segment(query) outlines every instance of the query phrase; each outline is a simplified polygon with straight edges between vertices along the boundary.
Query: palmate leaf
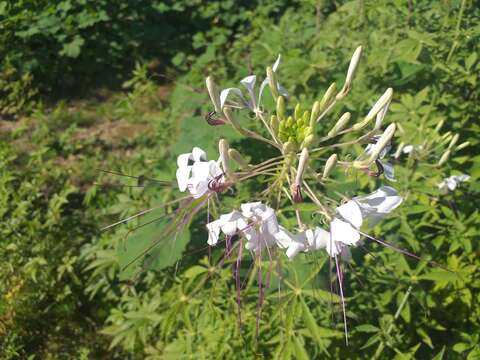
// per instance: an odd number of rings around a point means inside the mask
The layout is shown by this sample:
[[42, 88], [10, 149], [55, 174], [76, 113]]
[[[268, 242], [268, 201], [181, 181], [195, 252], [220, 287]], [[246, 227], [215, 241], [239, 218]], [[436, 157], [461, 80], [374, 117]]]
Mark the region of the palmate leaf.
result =
[[141, 269], [150, 270], [160, 270], [173, 265], [179, 260], [190, 238], [189, 223], [180, 225], [180, 221], [171, 217], [165, 216], [163, 209], [150, 213], [144, 217], [139, 225], [145, 224], [136, 230], [128, 236], [125, 240], [120, 242], [117, 251], [121, 271], [120, 276], [124, 280], [130, 278]]

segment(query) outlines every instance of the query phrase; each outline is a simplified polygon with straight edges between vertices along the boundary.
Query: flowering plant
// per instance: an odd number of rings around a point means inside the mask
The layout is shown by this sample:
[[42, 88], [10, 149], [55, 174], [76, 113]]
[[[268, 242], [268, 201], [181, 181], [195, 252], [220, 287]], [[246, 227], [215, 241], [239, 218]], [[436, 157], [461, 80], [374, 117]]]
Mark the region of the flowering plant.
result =
[[[295, 101], [279, 83], [280, 57], [269, 68], [257, 94], [255, 75], [249, 75], [240, 81], [246, 92], [234, 86], [220, 90], [211, 76], [206, 79], [206, 86], [214, 109], [206, 117], [207, 124], [218, 127], [230, 126], [243, 137], [263, 144], [266, 149], [275, 151], [276, 155], [261, 161], [248, 159], [223, 138], [218, 141], [218, 160], [209, 160], [205, 151], [195, 145], [190, 152], [178, 155], [176, 177], [178, 190], [188, 195], [160, 206], [165, 207], [164, 224], [161, 238], [153, 241], [122, 264], [124, 269], [134, 264], [147, 265], [151, 263], [152, 253], [158, 244], [168, 239], [175, 241], [182, 229], [187, 228], [196, 214], [206, 210], [205, 229], [205, 243], [210, 250], [224, 244], [225, 250], [219, 264], [233, 260], [238, 307], [241, 307], [241, 264], [246, 261], [251, 262], [249, 273], [258, 272], [259, 299], [259, 318], [265, 289], [270, 286], [269, 281], [272, 271], [281, 279], [279, 266], [270, 266], [265, 281], [262, 272], [262, 262], [281, 265], [283, 255], [291, 261], [301, 254], [328, 257], [331, 274], [335, 268], [335, 278], [330, 278], [331, 292], [336, 283], [343, 312], [345, 338], [348, 343], [346, 304], [344, 290], [344, 261], [351, 269], [351, 249], [358, 247], [368, 251], [364, 241], [372, 241], [415, 258], [419, 257], [366, 232], [365, 225], [372, 227], [402, 204], [403, 197], [391, 184], [395, 182], [394, 169], [390, 159], [398, 159], [402, 153], [414, 154], [413, 146], [400, 145], [393, 153], [393, 140], [397, 127], [396, 123], [383, 125], [394, 93], [390, 87], [382, 94], [363, 118], [350, 124], [352, 116], [350, 112], [345, 112], [331, 125], [336, 109], [351, 91], [363, 48], [357, 47], [350, 62], [343, 87], [338, 91], [335, 83], [330, 85], [322, 98], [309, 106]], [[354, 193], [341, 191], [341, 181], [346, 177], [365, 177], [378, 179], [377, 189], [369, 193], [361, 188]], [[437, 164], [442, 165], [454, 150], [459, 136], [444, 136], [438, 147], [449, 145]], [[223, 215], [219, 210], [232, 203], [232, 192], [244, 183], [257, 183], [247, 197], [233, 196], [235, 206], [227, 208]], [[117, 225], [151, 212], [156, 206], [112, 225]]]

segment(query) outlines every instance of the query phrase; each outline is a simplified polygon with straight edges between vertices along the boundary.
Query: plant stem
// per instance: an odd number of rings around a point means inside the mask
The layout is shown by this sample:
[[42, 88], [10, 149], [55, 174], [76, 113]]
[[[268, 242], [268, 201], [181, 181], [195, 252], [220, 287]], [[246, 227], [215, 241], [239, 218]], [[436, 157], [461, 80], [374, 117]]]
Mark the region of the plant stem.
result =
[[[400, 316], [400, 314], [404, 307], [407, 302], [409, 296], [410, 296], [413, 287], [411, 284], [408, 288], [406, 293], [403, 298], [401, 303], [398, 308], [394, 316], [394, 318], [391, 322], [387, 330], [386, 335], [390, 334], [394, 327], [395, 320]], [[383, 341], [382, 343], [380, 343], [373, 357], [374, 360], [379, 358], [385, 346]]]

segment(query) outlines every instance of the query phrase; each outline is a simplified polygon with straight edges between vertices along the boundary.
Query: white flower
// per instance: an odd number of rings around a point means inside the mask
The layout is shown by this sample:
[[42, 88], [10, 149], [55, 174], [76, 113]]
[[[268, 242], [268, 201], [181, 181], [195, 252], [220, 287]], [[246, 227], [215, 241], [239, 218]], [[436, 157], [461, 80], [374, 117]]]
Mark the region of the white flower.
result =
[[273, 209], [260, 202], [253, 202], [247, 203], [241, 205], [242, 214], [248, 221], [251, 226], [244, 232], [245, 238], [247, 239], [247, 243], [245, 247], [249, 250], [256, 252], [260, 251], [264, 248], [269, 247], [276, 244], [275, 234], [279, 232], [280, 229], [278, 223], [275, 213]]
[[[394, 170], [393, 166], [390, 162], [383, 160], [391, 150], [391, 144], [389, 143], [380, 153], [377, 160], [381, 165], [383, 167], [383, 171], [386, 179], [390, 181], [394, 182], [396, 181], [394, 177]], [[373, 137], [374, 144], [368, 144], [365, 149], [365, 153], [370, 156], [373, 150], [376, 143], [379, 139], [381, 135], [377, 135]]]
[[220, 233], [221, 230], [225, 235], [230, 236], [236, 235], [238, 233], [247, 229], [248, 225], [243, 216], [240, 212], [234, 210], [230, 213], [221, 215], [219, 219], [209, 223], [206, 225], [208, 230], [209, 236], [207, 241], [209, 245], [213, 246], [217, 244]]
[[359, 206], [355, 201], [351, 200], [336, 209], [337, 215], [330, 223], [330, 238], [327, 242], [326, 249], [330, 256], [334, 256], [341, 252], [343, 245], [351, 246], [351, 245], [355, 246], [360, 239], [360, 235], [359, 230], [363, 222], [362, 213]]
[[455, 190], [458, 185], [462, 182], [467, 182], [470, 178], [470, 176], [465, 174], [461, 174], [463, 175], [454, 175], [444, 179], [441, 183], [438, 184], [438, 189], [443, 190], [447, 188], [451, 191]]
[[[383, 186], [374, 192], [368, 195], [354, 198], [336, 209], [337, 215], [330, 223], [330, 237], [325, 245], [326, 250], [329, 255], [333, 257], [339, 254], [343, 256], [348, 256], [348, 246], [354, 246], [360, 241], [360, 229], [365, 219], [369, 219], [371, 226], [375, 224], [382, 218], [399, 206], [402, 202], [402, 199], [394, 188], [387, 186]], [[322, 244], [324, 237], [322, 233]]]
[[294, 235], [287, 230], [281, 226], [279, 227], [279, 232], [275, 233], [276, 244], [282, 249], [287, 249], [286, 254], [289, 259], [293, 259], [297, 254], [304, 251], [308, 251], [308, 245], [305, 231]]
[[206, 153], [201, 149], [197, 147], [194, 147], [191, 153], [182, 154], [178, 156], [177, 161], [178, 168], [176, 174], [177, 181], [179, 189], [182, 193], [188, 189], [194, 198], [199, 198], [209, 191], [209, 185], [211, 181], [221, 182], [223, 179], [223, 172], [220, 161], [206, 161]]
[[[248, 98], [245, 97], [242, 92], [239, 88], [228, 88], [221, 91], [220, 96], [220, 107], [223, 109], [226, 101], [230, 94], [234, 94], [241, 102], [240, 107], [249, 109], [254, 112], [255, 112], [259, 109], [264, 89], [268, 84], [268, 79], [264, 79], [260, 87], [260, 90], [257, 99], [255, 92], [256, 75], [250, 75], [241, 80], [240, 82], [247, 90], [248, 94]], [[288, 92], [277, 81], [277, 89], [280, 95], [284, 96], [288, 96]], [[281, 57], [280, 54], [272, 67], [272, 71], [276, 72], [280, 62]]]
[[402, 203], [403, 199], [393, 187], [387, 186], [382, 186], [374, 192], [365, 196], [354, 197], [353, 200], [358, 204], [364, 219], [369, 219], [371, 227], [380, 221], [379, 220], [398, 207]]

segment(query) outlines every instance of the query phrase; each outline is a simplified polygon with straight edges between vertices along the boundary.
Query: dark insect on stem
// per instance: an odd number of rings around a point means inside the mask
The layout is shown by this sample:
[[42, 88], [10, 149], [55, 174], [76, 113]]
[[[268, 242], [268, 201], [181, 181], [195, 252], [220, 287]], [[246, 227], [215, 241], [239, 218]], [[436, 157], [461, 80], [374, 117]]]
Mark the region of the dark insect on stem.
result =
[[377, 171], [376, 172], [368, 170], [368, 174], [369, 176], [378, 177], [384, 173], [384, 168], [380, 161], [378, 159], [374, 161], [377, 167]]
[[226, 122], [225, 120], [217, 116], [217, 112], [214, 110], [206, 114], [205, 119], [209, 125], [214, 126], [224, 125]]
[[232, 185], [231, 183], [223, 182], [221, 180], [224, 175], [225, 174], [221, 174], [212, 179], [208, 182], [208, 188], [210, 191], [217, 192], [222, 192], [227, 188]]

